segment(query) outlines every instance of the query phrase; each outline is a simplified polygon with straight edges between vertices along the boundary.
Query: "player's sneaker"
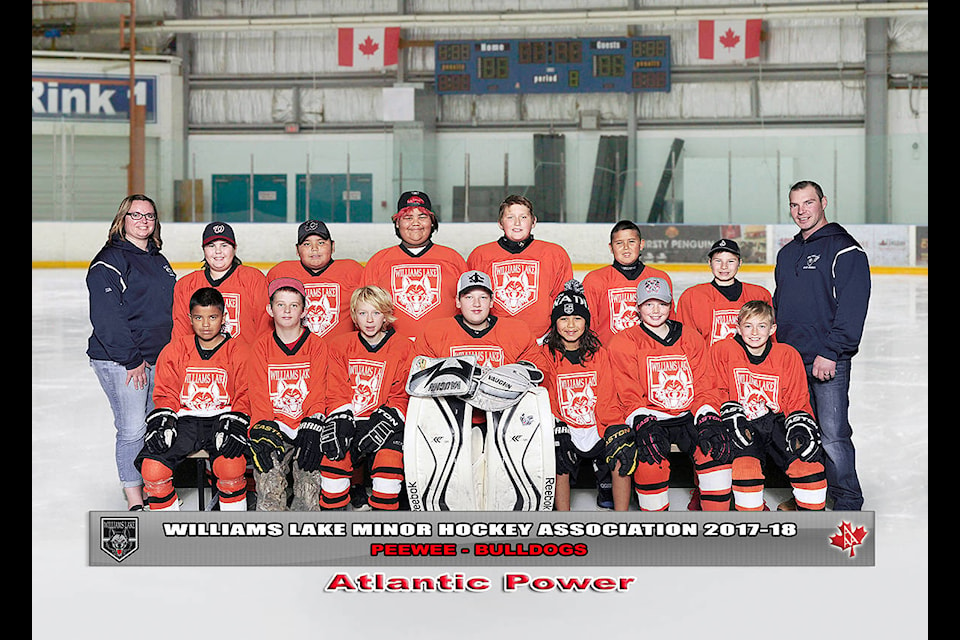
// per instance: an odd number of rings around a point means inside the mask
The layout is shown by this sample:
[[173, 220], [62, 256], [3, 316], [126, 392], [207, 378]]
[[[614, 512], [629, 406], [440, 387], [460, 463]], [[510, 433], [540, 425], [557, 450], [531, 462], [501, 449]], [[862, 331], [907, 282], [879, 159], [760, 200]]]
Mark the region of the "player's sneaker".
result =
[[688, 503], [687, 507], [687, 511], [698, 511], [702, 510], [700, 498], [700, 492], [698, 488], [694, 488], [691, 492], [691, 497]]
[[614, 503], [613, 499], [612, 488], [606, 487], [599, 487], [596, 500], [597, 508], [601, 510], [614, 510]]
[[780, 503], [777, 508], [778, 511], [797, 511], [797, 504], [795, 498], [792, 497]]
[[368, 495], [364, 486], [359, 484], [357, 485], [353, 485], [350, 490], [350, 501], [354, 511], [368, 511], [372, 509], [369, 504]]

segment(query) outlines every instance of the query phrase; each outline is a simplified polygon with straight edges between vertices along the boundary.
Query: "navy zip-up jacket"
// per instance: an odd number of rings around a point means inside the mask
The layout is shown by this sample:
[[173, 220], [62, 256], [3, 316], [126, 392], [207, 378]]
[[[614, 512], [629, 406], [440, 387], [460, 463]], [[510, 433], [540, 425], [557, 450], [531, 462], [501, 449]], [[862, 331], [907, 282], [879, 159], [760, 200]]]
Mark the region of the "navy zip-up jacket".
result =
[[145, 361], [155, 365], [160, 350], [170, 341], [173, 324], [172, 317], [173, 295], [176, 273], [151, 239], [146, 252], [116, 234], [107, 245], [102, 248], [90, 264], [86, 278], [89, 295], [89, 310], [93, 332], [88, 342], [87, 354], [91, 359], [117, 362], [130, 371]]
[[871, 284], [867, 255], [857, 241], [838, 223], [829, 223], [804, 240], [800, 232], [779, 251], [776, 260], [773, 302], [776, 314], [777, 336], [779, 340], [796, 348], [802, 356], [805, 365], [811, 365], [818, 354], [832, 361], [849, 360], [857, 353], [867, 313]]

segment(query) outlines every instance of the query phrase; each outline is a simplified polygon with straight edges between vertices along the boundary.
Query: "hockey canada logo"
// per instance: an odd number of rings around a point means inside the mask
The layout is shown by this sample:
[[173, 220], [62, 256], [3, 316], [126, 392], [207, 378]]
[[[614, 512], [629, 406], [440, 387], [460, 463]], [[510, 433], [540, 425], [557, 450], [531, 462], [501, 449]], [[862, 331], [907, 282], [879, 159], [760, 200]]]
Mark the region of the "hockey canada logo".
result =
[[441, 298], [441, 273], [439, 265], [397, 265], [392, 268], [392, 296], [397, 307], [417, 321], [439, 305]]
[[830, 544], [836, 547], [842, 551], [848, 553], [850, 558], [855, 558], [855, 548], [862, 544], [868, 533], [864, 527], [860, 526], [854, 528], [853, 524], [847, 522], [843, 522], [838, 527], [838, 533], [829, 538]]
[[100, 522], [101, 535], [100, 546], [101, 550], [118, 562], [122, 562], [139, 549], [138, 518], [101, 517]]
[[618, 333], [639, 323], [639, 319], [636, 308], [636, 290], [632, 287], [627, 288], [611, 289], [608, 292], [609, 326], [612, 333]]
[[662, 357], [649, 357], [647, 363], [648, 386], [650, 399], [655, 405], [665, 409], [674, 411], [687, 409], [693, 401], [693, 376], [689, 363], [684, 356], [664, 356]]
[[319, 336], [323, 336], [332, 330], [339, 322], [340, 294], [340, 286], [336, 283], [314, 283], [305, 285], [307, 296], [306, 312], [302, 324], [315, 334]]
[[492, 274], [495, 304], [511, 315], [515, 315], [536, 302], [538, 298], [539, 280], [539, 265], [536, 261], [516, 260], [517, 261], [497, 262], [492, 264]]

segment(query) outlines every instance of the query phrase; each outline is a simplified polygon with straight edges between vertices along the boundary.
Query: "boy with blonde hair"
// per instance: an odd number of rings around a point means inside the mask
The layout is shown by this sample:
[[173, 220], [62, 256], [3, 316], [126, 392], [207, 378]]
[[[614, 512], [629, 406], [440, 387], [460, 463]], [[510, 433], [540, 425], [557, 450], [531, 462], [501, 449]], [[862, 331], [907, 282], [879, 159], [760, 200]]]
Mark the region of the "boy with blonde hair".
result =
[[802, 358], [796, 349], [784, 343], [771, 340], [776, 328], [774, 309], [765, 301], [748, 301], [738, 313], [737, 336], [715, 343], [711, 349], [711, 359], [722, 402], [721, 417], [734, 442], [733, 481], [734, 504], [737, 510], [763, 510], [764, 473], [763, 464], [768, 455], [788, 475], [799, 510], [824, 510], [826, 497], [826, 480], [822, 458], [819, 428], [813, 417]]

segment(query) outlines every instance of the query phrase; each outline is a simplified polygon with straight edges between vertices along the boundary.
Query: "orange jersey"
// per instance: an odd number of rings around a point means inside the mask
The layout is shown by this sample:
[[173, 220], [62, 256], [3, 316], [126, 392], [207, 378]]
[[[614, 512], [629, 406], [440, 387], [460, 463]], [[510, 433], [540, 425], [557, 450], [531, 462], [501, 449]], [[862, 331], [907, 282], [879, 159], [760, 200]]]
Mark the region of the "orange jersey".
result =
[[477, 357], [477, 366], [494, 367], [515, 363], [519, 360], [530, 361], [543, 372], [544, 366], [543, 357], [533, 335], [525, 323], [514, 318], [490, 316], [493, 325], [482, 331], [474, 331], [464, 326], [459, 316], [438, 319], [427, 323], [416, 339], [416, 353], [430, 357], [442, 358], [473, 355]]
[[372, 348], [357, 332], [337, 336], [330, 340], [331, 362], [331, 376], [342, 382], [335, 387], [336, 395], [331, 398], [331, 407], [336, 408], [347, 404], [351, 405], [355, 418], [367, 418], [379, 406], [386, 405], [399, 410], [402, 414], [406, 415], [409, 398], [405, 389], [414, 353], [414, 343], [390, 329], [378, 345]]
[[[359, 287], [363, 268], [359, 262], [351, 259], [337, 259], [332, 261], [320, 273], [314, 274], [306, 269], [298, 259], [280, 262], [269, 270], [266, 277], [268, 283], [277, 278], [284, 277], [295, 278], [303, 284], [307, 295], [306, 312], [301, 324], [319, 336], [334, 336], [355, 331], [350, 312], [350, 298], [355, 289]], [[268, 322], [273, 330], [273, 322], [271, 317]]]
[[769, 412], [789, 414], [795, 411], [804, 411], [812, 415], [806, 372], [799, 351], [785, 343], [769, 342], [767, 351], [761, 356], [751, 356], [738, 336], [732, 339], [719, 341], [709, 349], [720, 401], [735, 401], [741, 404], [748, 419], [753, 420]]
[[[654, 277], [662, 278], [668, 282], [672, 293], [674, 289], [671, 278], [663, 271], [645, 264], [637, 278], [629, 279], [612, 264], [589, 272], [583, 279], [584, 292], [591, 315], [591, 327], [597, 334], [603, 344], [608, 345], [613, 335], [639, 323], [636, 294], [639, 283], [645, 278]], [[676, 319], [675, 301], [671, 305], [670, 319]]]
[[189, 300], [198, 289], [205, 287], [215, 287], [223, 295], [225, 303], [225, 314], [224, 327], [226, 332], [248, 345], [252, 345], [261, 334], [270, 330], [269, 317], [266, 310], [268, 301], [266, 276], [258, 269], [244, 265], [237, 265], [223, 278], [215, 282], [209, 279], [206, 269], [200, 269], [185, 275], [176, 282], [174, 289], [173, 318], [174, 322], [173, 337], [194, 335], [190, 320]]
[[274, 420], [289, 437], [294, 438], [301, 418], [318, 413], [327, 414], [328, 374], [330, 359], [326, 342], [308, 330], [304, 330], [295, 344], [289, 345], [282, 343], [274, 331], [262, 335], [251, 348], [247, 367], [251, 408], [251, 425], [262, 420]]
[[436, 318], [450, 317], [457, 313], [456, 303], [458, 278], [466, 269], [465, 260], [456, 250], [440, 245], [432, 244], [417, 255], [399, 245], [383, 249], [374, 254], [364, 267], [361, 282], [362, 286], [376, 285], [386, 290], [393, 300], [396, 320], [392, 325], [398, 334], [411, 339], [420, 331], [423, 322]]
[[654, 336], [641, 324], [622, 331], [613, 337], [608, 348], [611, 358], [614, 384], [618, 401], [609, 408], [613, 412], [608, 416], [606, 406], [600, 412], [599, 419], [606, 424], [630, 424], [634, 413], [648, 413], [663, 418], [679, 416], [688, 411], [695, 415], [707, 407], [717, 412], [719, 405], [709, 354], [702, 338], [696, 332], [686, 330], [676, 321], [669, 321], [671, 331], [666, 340]]
[[563, 289], [565, 283], [573, 278], [572, 264], [568, 254], [560, 245], [540, 240], [532, 240], [519, 254], [508, 251], [495, 241], [477, 246], [470, 254], [467, 260], [467, 269], [482, 271], [490, 276], [493, 284], [493, 312], [500, 317], [513, 317], [524, 321], [538, 340], [550, 329], [550, 317], [554, 299]]
[[615, 398], [610, 358], [606, 349], [602, 347], [591, 359], [577, 365], [561, 354], [553, 355], [544, 344], [541, 348], [545, 365], [543, 387], [548, 390], [553, 413], [556, 419], [564, 421], [570, 428], [571, 439], [579, 451], [588, 452], [603, 436], [606, 425], [597, 419], [597, 407], [612, 403]]
[[[677, 319], [687, 328], [697, 331], [709, 346], [725, 338], [736, 334], [738, 313], [743, 304], [749, 301], [756, 300], [772, 303], [771, 293], [762, 286], [738, 282], [722, 289], [730, 291], [722, 291], [711, 282], [694, 285], [683, 291], [677, 303]], [[724, 293], [735, 294], [739, 291], [739, 296], [734, 300], [730, 301]]]
[[250, 413], [247, 370], [248, 347], [238, 340], [228, 337], [215, 349], [205, 354], [199, 351], [195, 335], [173, 338], [159, 355], [155, 370], [153, 399], [156, 407], [170, 409], [178, 414], [202, 417], [215, 416], [228, 411]]

